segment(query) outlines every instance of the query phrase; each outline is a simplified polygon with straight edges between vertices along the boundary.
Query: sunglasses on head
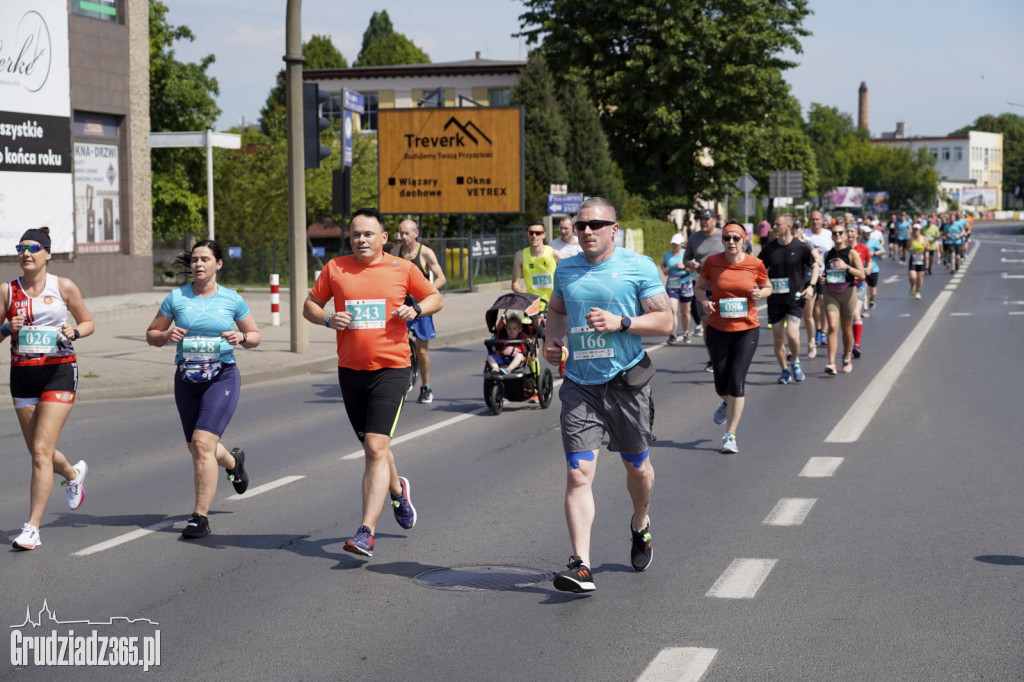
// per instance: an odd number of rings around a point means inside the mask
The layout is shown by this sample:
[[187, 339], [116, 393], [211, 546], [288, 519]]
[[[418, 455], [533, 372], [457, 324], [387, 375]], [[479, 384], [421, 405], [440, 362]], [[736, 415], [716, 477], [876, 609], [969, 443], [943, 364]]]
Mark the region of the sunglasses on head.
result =
[[37, 244], [19, 244], [15, 246], [17, 253], [37, 253], [43, 249], [43, 248], [40, 244], [36, 243]]
[[616, 224], [615, 221], [601, 220], [592, 220], [590, 221], [579, 221], [574, 223], [574, 226], [577, 231], [582, 231], [589, 227], [591, 231], [596, 231], [608, 226]]
[[743, 241], [743, 237], [736, 235], [723, 236], [723, 242], [739, 242]]

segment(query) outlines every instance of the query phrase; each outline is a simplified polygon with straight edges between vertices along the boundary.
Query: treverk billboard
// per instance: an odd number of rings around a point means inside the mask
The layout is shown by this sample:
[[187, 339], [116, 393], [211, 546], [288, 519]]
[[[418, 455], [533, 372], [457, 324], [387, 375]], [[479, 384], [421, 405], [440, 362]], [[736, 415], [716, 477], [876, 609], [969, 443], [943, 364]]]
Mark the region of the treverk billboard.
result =
[[379, 175], [379, 207], [382, 213], [521, 213], [523, 209], [523, 120], [521, 107], [379, 109], [378, 114]]

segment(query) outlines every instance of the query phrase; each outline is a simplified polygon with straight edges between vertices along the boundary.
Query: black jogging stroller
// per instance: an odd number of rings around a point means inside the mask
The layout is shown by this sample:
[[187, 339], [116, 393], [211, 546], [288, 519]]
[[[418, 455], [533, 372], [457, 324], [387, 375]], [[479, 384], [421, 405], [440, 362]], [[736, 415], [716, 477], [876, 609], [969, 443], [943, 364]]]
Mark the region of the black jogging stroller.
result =
[[[544, 314], [541, 310], [543, 299], [536, 295], [525, 293], [506, 293], [498, 298], [485, 314], [487, 327], [493, 336], [484, 342], [488, 353], [498, 355], [507, 344], [521, 344], [526, 347], [525, 360], [521, 366], [508, 373], [491, 372], [485, 363], [484, 370], [484, 398], [492, 414], [497, 415], [501, 413], [504, 401], [523, 402], [535, 402], [542, 408], [550, 407], [553, 395], [553, 376], [550, 368], [541, 366], [544, 337]], [[530, 339], [497, 339], [504, 326], [506, 318], [510, 313], [516, 313], [523, 323], [523, 330]]]

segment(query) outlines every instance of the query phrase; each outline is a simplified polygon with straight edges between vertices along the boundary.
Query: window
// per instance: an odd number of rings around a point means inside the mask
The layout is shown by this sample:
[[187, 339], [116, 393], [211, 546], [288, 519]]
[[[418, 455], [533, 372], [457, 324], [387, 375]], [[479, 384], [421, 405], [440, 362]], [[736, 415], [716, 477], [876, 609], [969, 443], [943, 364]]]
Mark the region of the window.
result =
[[490, 106], [509, 106], [510, 100], [510, 88], [492, 88], [488, 90], [488, 101]]
[[379, 92], [363, 92], [365, 113], [361, 115], [361, 131], [376, 131], [378, 123], [379, 97]]
[[954, 160], [957, 161], [962, 161], [962, 148], [958, 147], [957, 147], [955, 148], [954, 149]]
[[950, 154], [950, 148], [948, 147], [943, 147], [942, 150], [942, 157], [941, 157], [943, 161], [949, 161], [951, 157]]
[[71, 5], [72, 13], [99, 20], [120, 23], [121, 21], [119, 6], [122, 0], [71, 0]]
[[929, 148], [929, 153], [933, 159], [938, 159], [938, 148], [934, 147], [930, 147], [932, 148]]
[[343, 105], [341, 93], [331, 93], [327, 101], [323, 106], [322, 115], [332, 121], [337, 121], [343, 119]]

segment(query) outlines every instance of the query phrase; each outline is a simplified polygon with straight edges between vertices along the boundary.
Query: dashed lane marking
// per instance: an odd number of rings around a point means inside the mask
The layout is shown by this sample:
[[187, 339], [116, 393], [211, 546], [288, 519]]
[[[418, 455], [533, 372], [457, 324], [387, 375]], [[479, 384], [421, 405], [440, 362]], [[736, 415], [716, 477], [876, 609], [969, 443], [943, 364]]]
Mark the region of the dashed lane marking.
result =
[[252, 497], [304, 478], [304, 475], [294, 475], [281, 478], [248, 490], [243, 494], [237, 494], [224, 498], [228, 501], [247, 499]]
[[778, 561], [778, 559], [736, 558], [726, 569], [706, 594], [709, 597], [732, 599], [752, 599]]
[[845, 459], [842, 457], [811, 457], [799, 474], [800, 477], [831, 477], [842, 463]]
[[762, 523], [766, 525], [785, 526], [796, 526], [802, 524], [817, 500], [813, 498], [782, 498], [778, 502]]
[[635, 682], [698, 682], [707, 670], [719, 650], [711, 648], [689, 647], [664, 648], [648, 665]]

